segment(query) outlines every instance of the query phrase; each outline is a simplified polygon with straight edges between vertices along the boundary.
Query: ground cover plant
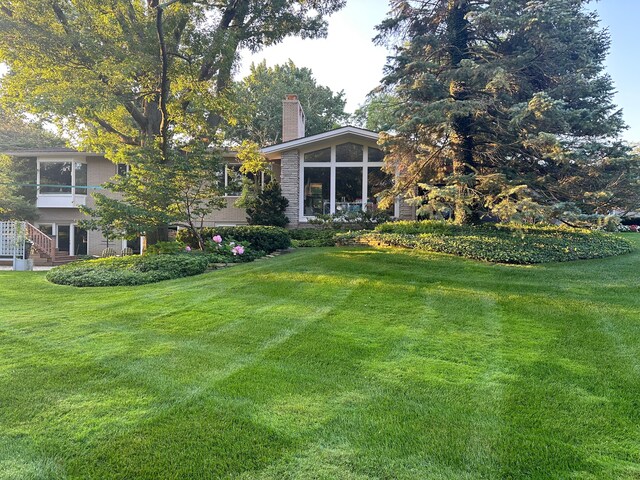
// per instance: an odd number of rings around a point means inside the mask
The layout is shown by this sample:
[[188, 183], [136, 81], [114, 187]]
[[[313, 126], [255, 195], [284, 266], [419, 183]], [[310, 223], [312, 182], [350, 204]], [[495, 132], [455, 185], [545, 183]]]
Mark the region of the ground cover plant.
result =
[[[0, 272], [0, 479], [211, 478], [268, 479], [458, 479], [639, 478], [640, 466], [638, 400], [640, 393], [639, 253], [590, 261], [526, 266], [500, 265], [405, 249], [330, 248], [311, 249], [206, 274], [138, 287], [72, 289], [48, 283], [41, 272]], [[640, 237], [628, 233], [629, 240], [640, 246]]]
[[474, 259], [500, 263], [529, 264], [599, 258], [629, 253], [633, 247], [629, 241], [619, 236], [601, 232], [579, 229], [517, 225], [500, 225], [488, 224], [476, 226], [470, 225], [459, 225], [442, 221], [405, 221], [379, 225], [373, 232], [353, 232], [337, 235], [336, 239], [342, 243], [357, 241], [377, 245], [397, 246], [427, 251], [451, 254]]
[[315, 228], [302, 228], [290, 229], [288, 230], [291, 240], [291, 245], [294, 247], [327, 247], [336, 245], [336, 234], [342, 232], [342, 230], [331, 228]]
[[200, 274], [206, 270], [210, 262], [205, 255], [191, 255], [184, 253], [171, 255], [152, 255], [117, 257], [112, 257], [81, 261], [59, 266], [47, 272], [46, 279], [55, 284], [83, 287], [139, 285]]

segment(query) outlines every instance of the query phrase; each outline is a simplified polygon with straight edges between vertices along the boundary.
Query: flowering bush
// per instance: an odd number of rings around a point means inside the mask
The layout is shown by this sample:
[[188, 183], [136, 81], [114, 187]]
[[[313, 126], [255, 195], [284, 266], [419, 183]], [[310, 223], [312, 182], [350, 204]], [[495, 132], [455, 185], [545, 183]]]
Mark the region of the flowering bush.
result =
[[632, 224], [630, 225], [619, 225], [618, 230], [618, 231], [623, 232], [639, 232], [640, 230], [640, 226], [638, 225]]

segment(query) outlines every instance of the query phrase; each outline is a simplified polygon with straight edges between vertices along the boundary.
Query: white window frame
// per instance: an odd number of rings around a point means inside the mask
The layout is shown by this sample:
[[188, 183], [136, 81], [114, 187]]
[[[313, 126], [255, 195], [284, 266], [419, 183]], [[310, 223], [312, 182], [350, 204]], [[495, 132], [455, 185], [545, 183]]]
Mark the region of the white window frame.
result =
[[[76, 185], [76, 164], [82, 164], [87, 165], [87, 160], [73, 157], [69, 158], [57, 158], [52, 157], [48, 158], [37, 158], [37, 196], [68, 196], [73, 199], [77, 196], [82, 198], [86, 198], [87, 194], [76, 194], [76, 188], [82, 188], [87, 189], [89, 185], [81, 186]], [[41, 192], [41, 163], [71, 163], [71, 185], [65, 185], [63, 186], [68, 187], [69, 193], [53, 193]]]
[[[368, 197], [368, 167], [380, 167], [384, 166], [384, 161], [369, 162], [369, 148], [379, 149], [378, 147], [355, 141], [346, 140], [342, 142], [332, 144], [329, 146], [316, 146], [312, 148], [300, 151], [299, 160], [299, 169], [300, 173], [299, 188], [299, 221], [304, 222], [317, 217], [304, 215], [304, 205], [305, 197], [304, 193], [305, 179], [305, 167], [317, 167], [330, 169], [330, 214], [335, 214], [336, 210], [336, 177], [337, 169], [345, 167], [362, 167], [362, 194], [361, 207], [364, 212], [366, 208]], [[336, 147], [346, 143], [354, 143], [363, 147], [363, 162], [336, 162]], [[304, 162], [305, 154], [325, 149], [330, 147], [331, 151], [330, 162]], [[394, 216], [398, 218], [399, 212], [399, 200], [394, 201]]]
[[[235, 162], [227, 162], [224, 166], [224, 186], [225, 192], [229, 186], [229, 174], [228, 176], [229, 168], [227, 167], [239, 167], [243, 164]], [[265, 172], [263, 170], [260, 174], [260, 186], [261, 192], [264, 188], [265, 184]], [[242, 195], [230, 195], [225, 193], [224, 198], [238, 198]], [[273, 173], [271, 175], [273, 178]]]

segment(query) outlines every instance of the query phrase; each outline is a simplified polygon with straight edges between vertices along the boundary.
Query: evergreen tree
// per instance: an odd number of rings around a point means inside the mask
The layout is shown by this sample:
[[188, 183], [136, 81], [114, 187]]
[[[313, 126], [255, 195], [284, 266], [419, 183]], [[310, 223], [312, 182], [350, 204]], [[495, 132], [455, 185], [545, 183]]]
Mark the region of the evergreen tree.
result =
[[273, 181], [264, 186], [263, 190], [253, 199], [248, 202], [246, 210], [248, 223], [251, 225], [264, 225], [284, 227], [289, 223], [289, 219], [285, 214], [286, 207], [288, 206], [289, 202], [282, 194], [280, 186], [277, 182]]
[[625, 202], [615, 191], [620, 182], [633, 182], [638, 160], [616, 139], [624, 127], [621, 111], [612, 103], [613, 87], [611, 79], [602, 70], [609, 43], [608, 33], [599, 27], [597, 14], [587, 9], [587, 0], [393, 0], [391, 14], [379, 27], [378, 41], [398, 44], [383, 81], [385, 89], [400, 99], [394, 112], [396, 134], [382, 137], [388, 151], [387, 168], [399, 175], [396, 190], [414, 199], [424, 214], [452, 216], [460, 223], [471, 222], [488, 213], [506, 218], [534, 219], [549, 212], [550, 205], [573, 205], [590, 212], [599, 213]]

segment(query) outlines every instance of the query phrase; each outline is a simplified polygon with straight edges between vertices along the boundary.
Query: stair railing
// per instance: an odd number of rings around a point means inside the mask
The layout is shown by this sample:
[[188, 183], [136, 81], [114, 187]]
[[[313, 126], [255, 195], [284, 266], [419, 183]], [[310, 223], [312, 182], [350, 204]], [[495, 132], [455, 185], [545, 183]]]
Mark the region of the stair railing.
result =
[[55, 261], [56, 251], [55, 240], [44, 233], [30, 223], [26, 222], [27, 228], [27, 237], [32, 243], [35, 249], [49, 257], [51, 261]]

